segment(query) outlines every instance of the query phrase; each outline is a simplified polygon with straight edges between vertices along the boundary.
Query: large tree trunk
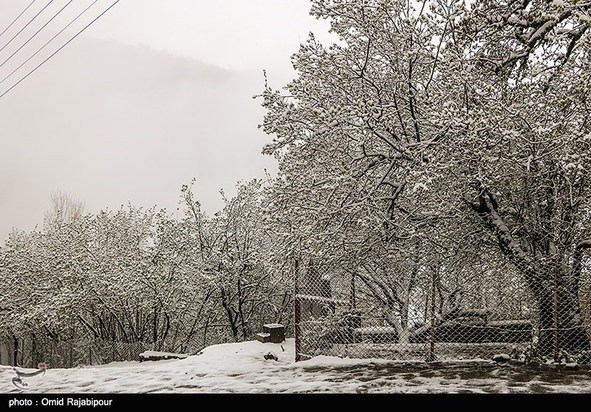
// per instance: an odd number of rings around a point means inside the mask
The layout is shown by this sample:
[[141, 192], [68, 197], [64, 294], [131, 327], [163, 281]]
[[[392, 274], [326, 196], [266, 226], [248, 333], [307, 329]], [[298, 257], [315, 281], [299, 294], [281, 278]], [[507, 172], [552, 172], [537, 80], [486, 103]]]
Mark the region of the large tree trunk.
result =
[[590, 348], [590, 341], [582, 321], [578, 295], [578, 287], [573, 287], [572, 282], [567, 282], [567, 277], [563, 274], [555, 275], [553, 280], [532, 290], [538, 306], [539, 320], [539, 326], [538, 349], [541, 355], [558, 357], [560, 351], [565, 351], [569, 353], [576, 353]]
[[[579, 303], [579, 280], [581, 269], [581, 255], [583, 249], [591, 247], [591, 242], [584, 241], [577, 245], [573, 259], [573, 267], [572, 271], [563, 270], [559, 264], [553, 266], [540, 263], [527, 254], [514, 237], [510, 229], [498, 212], [498, 205], [495, 197], [485, 190], [479, 197], [479, 204], [470, 203], [471, 207], [477, 212], [486, 226], [495, 233], [502, 253], [509, 259], [522, 274], [537, 304], [539, 317], [538, 349], [541, 355], [557, 357], [562, 350], [571, 353], [591, 349], [591, 342], [584, 326]], [[547, 256], [546, 261], [565, 262], [570, 260], [554, 256]]]

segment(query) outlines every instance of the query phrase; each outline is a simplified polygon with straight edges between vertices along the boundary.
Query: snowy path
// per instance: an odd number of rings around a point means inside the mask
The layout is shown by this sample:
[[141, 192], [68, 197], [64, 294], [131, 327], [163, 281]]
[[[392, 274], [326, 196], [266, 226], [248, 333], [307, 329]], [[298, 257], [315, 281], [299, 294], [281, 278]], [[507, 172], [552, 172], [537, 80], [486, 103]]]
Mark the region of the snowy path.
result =
[[[206, 348], [202, 354], [185, 359], [150, 362], [127, 362], [98, 366], [68, 369], [48, 369], [45, 376], [28, 379], [29, 387], [27, 391], [22, 391], [14, 387], [11, 380], [15, 375], [10, 367], [0, 366], [0, 393], [225, 393], [461, 393], [465, 392], [484, 393], [490, 392], [503, 393], [591, 393], [591, 371], [584, 369], [576, 371], [545, 371], [529, 369], [519, 369], [491, 364], [477, 366], [460, 364], [445, 368], [424, 364], [409, 365], [390, 361], [343, 359], [328, 357], [318, 357], [304, 362], [294, 363], [293, 339], [283, 344], [284, 352], [278, 344], [264, 344], [257, 341], [217, 345]], [[272, 350], [278, 357], [278, 361], [264, 360], [263, 355]]]

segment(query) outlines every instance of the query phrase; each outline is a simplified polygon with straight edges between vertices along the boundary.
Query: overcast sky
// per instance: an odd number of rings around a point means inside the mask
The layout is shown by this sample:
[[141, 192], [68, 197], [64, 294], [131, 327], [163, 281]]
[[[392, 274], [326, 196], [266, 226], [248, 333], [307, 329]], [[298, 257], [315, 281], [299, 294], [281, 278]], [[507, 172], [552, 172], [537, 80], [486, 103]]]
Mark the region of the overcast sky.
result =
[[[267, 69], [272, 87], [281, 87], [294, 76], [289, 58], [311, 30], [321, 38], [327, 31], [327, 23], [309, 17], [309, 0], [122, 0], [85, 32], [7, 94], [0, 98], [0, 244], [13, 227], [30, 231], [41, 223], [53, 192], [62, 191], [85, 203], [88, 212], [130, 204], [142, 207], [158, 206], [175, 213], [181, 185], [197, 179], [196, 191], [206, 211], [212, 213], [221, 207], [220, 188], [232, 194], [235, 182], [264, 176], [264, 169], [275, 171], [275, 160], [260, 154], [262, 146], [271, 139], [256, 128], [264, 116], [259, 102], [251, 97], [263, 88], [262, 70]], [[74, 0], [42, 31], [25, 46], [26, 41], [66, 4], [69, 0], [36, 0], [17, 22], [0, 37], [0, 82], [63, 28], [94, 0]], [[91, 9], [13, 75], [0, 83], [0, 95], [20, 79], [114, 1], [99, 0]], [[33, 0], [0, 0], [0, 32], [5, 29]], [[18, 36], [14, 37], [47, 3], [47, 8]]]

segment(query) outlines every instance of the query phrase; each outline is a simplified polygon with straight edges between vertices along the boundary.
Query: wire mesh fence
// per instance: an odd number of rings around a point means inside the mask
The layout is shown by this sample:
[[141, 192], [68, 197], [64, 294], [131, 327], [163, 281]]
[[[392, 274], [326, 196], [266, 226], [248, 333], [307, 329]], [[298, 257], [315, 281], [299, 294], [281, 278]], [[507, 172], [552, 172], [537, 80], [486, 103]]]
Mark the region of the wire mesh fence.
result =
[[[519, 361], [550, 359], [566, 362], [591, 363], [590, 339], [591, 333], [591, 274], [586, 267], [578, 273], [565, 270], [544, 272], [525, 277], [509, 265], [502, 265], [492, 268], [483, 267], [476, 271], [468, 266], [426, 265], [402, 267], [397, 271], [365, 265], [353, 269], [344, 265], [302, 259], [295, 264], [293, 276], [295, 283], [293, 322], [285, 322], [287, 336], [295, 336], [295, 360], [303, 360], [319, 355], [332, 355], [346, 357], [431, 361], [488, 359], [498, 354], [505, 354]], [[195, 354], [209, 345], [237, 341], [229, 326], [222, 322], [205, 324], [183, 338], [171, 337], [157, 345], [153, 342], [132, 342], [84, 337], [75, 331], [65, 339], [57, 341], [33, 336], [7, 336], [0, 340], [0, 364], [33, 367], [42, 362], [54, 368], [101, 364], [119, 361], [137, 361], [141, 352], [151, 350]]]
[[344, 270], [338, 266], [324, 265], [309, 260], [298, 262], [295, 267], [296, 286], [295, 309], [296, 360], [304, 360], [318, 355], [409, 360], [458, 360], [489, 359], [498, 354], [505, 354], [519, 361], [545, 358], [569, 362], [576, 361], [588, 363], [591, 328], [591, 284], [588, 276], [574, 280], [567, 277], [557, 280], [546, 274], [543, 286], [547, 289], [537, 290], [536, 285], [506, 267], [495, 270], [484, 270], [474, 273], [467, 270], [447, 270], [441, 266], [425, 267], [408, 273], [383, 271], [360, 267], [355, 270]]
[[138, 360], [141, 352], [152, 348], [151, 344], [144, 342], [125, 342], [112, 340], [94, 339], [90, 340], [84, 339], [73, 339], [69, 340], [40, 342], [29, 337], [27, 338], [18, 338], [3, 342], [0, 349], [0, 364], [25, 367], [36, 367], [39, 363], [43, 363], [52, 368], [68, 368], [86, 365], [94, 365], [122, 361]]
[[209, 325], [207, 329], [202, 330], [187, 339], [180, 341], [170, 340], [159, 348], [152, 342], [137, 341], [131, 342], [107, 339], [93, 338], [82, 336], [56, 341], [49, 339], [40, 339], [32, 335], [20, 337], [13, 336], [9, 339], [5, 338], [0, 343], [0, 365], [6, 365], [35, 368], [39, 363], [43, 363], [52, 368], [69, 368], [81, 366], [109, 364], [113, 362], [132, 361], [140, 361], [140, 353], [153, 350], [169, 351], [192, 355], [197, 353], [207, 346], [235, 341], [227, 325]]

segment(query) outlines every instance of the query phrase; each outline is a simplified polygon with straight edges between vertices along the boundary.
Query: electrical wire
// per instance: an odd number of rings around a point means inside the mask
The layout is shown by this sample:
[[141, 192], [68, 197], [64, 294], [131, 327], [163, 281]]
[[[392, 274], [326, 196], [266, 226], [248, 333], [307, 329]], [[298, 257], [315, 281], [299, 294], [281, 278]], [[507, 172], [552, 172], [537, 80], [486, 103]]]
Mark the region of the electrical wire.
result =
[[0, 67], [2, 67], [13, 57], [23, 48], [34, 38], [48, 25], [65, 9], [73, 2], [73, 0], [69, 0], [69, 2], [62, 7], [58, 12], [54, 14], [50, 20], [48, 21], [39, 29], [24, 43], [5, 60], [0, 65]]
[[50, 0], [30, 21], [18, 32], [1, 48], [0, 47], [0, 52], [4, 50], [7, 46], [11, 44], [14, 39], [21, 33], [39, 16], [54, 0]]
[[[0, 85], [4, 83], [8, 79], [43, 50], [54, 40], [66, 30], [74, 23], [92, 7], [100, 0], [95, 0], [73, 19], [73, 20], [50, 39], [33, 54], [10, 73], [1, 80], [0, 81]], [[24, 79], [21, 79], [18, 83], [14, 85], [11, 89], [13, 88]], [[5, 95], [10, 89], [0, 96], [1, 97]], [[34, 69], [35, 71], [38, 67]]]
[[9, 30], [14, 24], [36, 1], [37, 0], [32, 0], [30, 4], [11, 22], [0, 34], [0, 38], [7, 30]]
[[32, 55], [22, 63], [10, 73], [0, 81], [0, 85], [17, 72], [21, 68], [26, 64], [38, 54], [62, 33], [66, 30], [74, 23], [92, 7], [100, 0], [95, 0], [81, 12], [67, 25], [51, 38]]

